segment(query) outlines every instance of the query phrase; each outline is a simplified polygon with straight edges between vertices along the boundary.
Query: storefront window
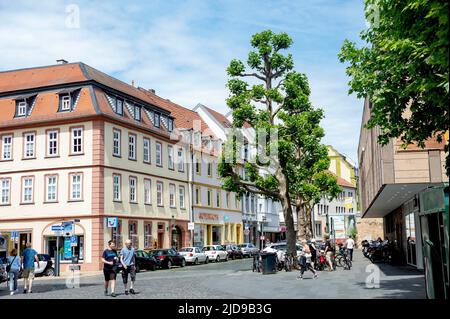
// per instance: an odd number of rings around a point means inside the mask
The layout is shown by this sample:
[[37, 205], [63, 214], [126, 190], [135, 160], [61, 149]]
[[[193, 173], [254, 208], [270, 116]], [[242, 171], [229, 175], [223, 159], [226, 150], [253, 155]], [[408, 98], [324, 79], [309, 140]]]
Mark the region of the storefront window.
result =
[[220, 245], [221, 243], [222, 226], [213, 226], [212, 229], [212, 237], [213, 245]]
[[203, 247], [204, 245], [204, 240], [205, 236], [204, 231], [204, 225], [200, 224], [195, 224], [194, 227], [194, 246], [199, 247]]
[[[79, 261], [84, 261], [84, 236], [77, 236], [77, 246], [71, 247], [70, 237], [66, 237], [44, 236], [45, 247], [44, 252], [52, 258], [56, 257], [57, 246], [59, 246], [59, 257], [61, 261], [71, 261], [74, 255], [78, 257]], [[58, 245], [56, 244], [58, 239]]]

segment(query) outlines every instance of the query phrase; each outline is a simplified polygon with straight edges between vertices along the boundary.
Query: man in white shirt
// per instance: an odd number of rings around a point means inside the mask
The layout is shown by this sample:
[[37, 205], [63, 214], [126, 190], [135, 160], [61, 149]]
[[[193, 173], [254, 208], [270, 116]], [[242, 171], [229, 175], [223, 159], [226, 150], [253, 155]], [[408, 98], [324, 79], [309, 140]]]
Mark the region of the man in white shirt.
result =
[[353, 254], [353, 250], [355, 243], [352, 237], [349, 237], [346, 241], [346, 247], [348, 251], [349, 255], [350, 262], [351, 260], [352, 262]]

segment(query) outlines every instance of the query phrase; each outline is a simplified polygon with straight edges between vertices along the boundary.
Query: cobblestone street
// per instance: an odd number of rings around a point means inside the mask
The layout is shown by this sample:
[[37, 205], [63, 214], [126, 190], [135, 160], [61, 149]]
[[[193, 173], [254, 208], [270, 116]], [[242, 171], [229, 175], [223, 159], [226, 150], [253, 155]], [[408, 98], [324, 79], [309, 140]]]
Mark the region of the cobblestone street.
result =
[[[304, 281], [296, 280], [298, 272], [280, 272], [270, 275], [264, 275], [251, 272], [252, 259], [248, 259], [179, 268], [174, 268], [170, 270], [158, 270], [154, 272], [142, 272], [137, 275], [136, 290], [139, 293], [134, 296], [124, 294], [120, 274], [118, 278], [116, 293], [119, 299], [125, 298], [190, 299], [245, 298], [270, 299], [286, 298], [303, 299], [347, 298], [354, 299], [386, 299], [401, 298], [416, 299], [425, 298], [424, 282], [423, 273], [408, 267], [398, 267], [382, 264], [378, 264], [380, 271], [379, 288], [370, 288], [366, 286], [366, 280], [370, 274], [376, 275], [369, 261], [362, 257], [361, 251], [355, 252], [354, 267], [349, 271], [338, 268], [336, 272], [319, 272], [319, 279], [312, 279], [312, 273], [306, 273]], [[90, 276], [81, 276], [80, 281], [80, 288], [67, 288], [66, 279], [52, 278], [40, 278], [35, 281], [33, 287], [33, 294], [22, 294], [23, 282], [19, 281], [19, 293], [14, 296], [9, 296], [7, 286], [3, 282], [0, 289], [0, 298], [60, 298], [64, 299], [79, 298], [112, 298], [103, 296], [102, 275], [97, 274]]]

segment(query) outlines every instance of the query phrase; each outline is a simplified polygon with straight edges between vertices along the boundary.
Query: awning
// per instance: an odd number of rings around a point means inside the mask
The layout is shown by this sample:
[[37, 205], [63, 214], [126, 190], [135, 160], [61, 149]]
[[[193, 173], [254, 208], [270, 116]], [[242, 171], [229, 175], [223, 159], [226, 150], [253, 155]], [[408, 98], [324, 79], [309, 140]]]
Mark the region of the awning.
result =
[[407, 201], [412, 198], [421, 191], [429, 187], [435, 186], [442, 185], [442, 183], [413, 183], [409, 184], [387, 184], [382, 187], [372, 202], [367, 210], [363, 213], [362, 218], [377, 218], [384, 217]]

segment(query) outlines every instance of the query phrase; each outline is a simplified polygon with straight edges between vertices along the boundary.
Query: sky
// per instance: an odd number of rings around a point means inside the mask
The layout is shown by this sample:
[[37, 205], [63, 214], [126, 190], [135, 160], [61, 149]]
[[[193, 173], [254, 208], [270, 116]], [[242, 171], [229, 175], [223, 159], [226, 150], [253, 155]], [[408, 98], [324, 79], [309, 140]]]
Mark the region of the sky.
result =
[[250, 38], [254, 33], [269, 29], [277, 33], [286, 31], [292, 38], [294, 43], [289, 52], [293, 54], [296, 70], [308, 76], [311, 88], [311, 99], [314, 105], [325, 110], [325, 118], [322, 123], [326, 134], [322, 142], [332, 145], [356, 163], [363, 102], [353, 95], [349, 96], [344, 64], [339, 63], [337, 55], [345, 38], [358, 42], [358, 35], [365, 26], [362, 0], [300, 0], [280, 1], [249, 0], [145, 1], [14, 1], [0, 0], [0, 71], [21, 68], [55, 64], [57, 59], [62, 58], [70, 62], [83, 62], [128, 83], [134, 80], [137, 86], [155, 89], [157, 94], [189, 108], [201, 103], [211, 107], [222, 113], [228, 112], [225, 100], [228, 95], [226, 68], [232, 58], [237, 58], [245, 61], [250, 48]]

